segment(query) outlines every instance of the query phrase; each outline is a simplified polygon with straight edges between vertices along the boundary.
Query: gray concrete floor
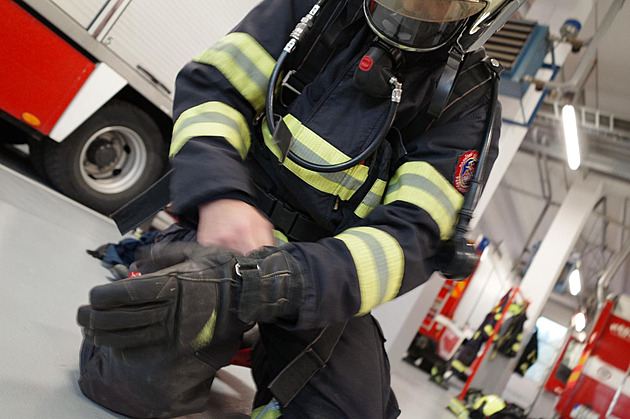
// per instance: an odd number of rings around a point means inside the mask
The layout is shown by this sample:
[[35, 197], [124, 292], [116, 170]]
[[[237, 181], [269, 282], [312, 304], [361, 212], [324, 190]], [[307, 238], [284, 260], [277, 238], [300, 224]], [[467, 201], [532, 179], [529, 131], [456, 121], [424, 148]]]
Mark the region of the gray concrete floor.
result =
[[[111, 220], [55, 192], [34, 174], [22, 156], [8, 156], [3, 149], [0, 155], [0, 282], [3, 291], [0, 297], [0, 417], [43, 418], [100, 418], [117, 417], [82, 396], [78, 387], [78, 353], [82, 335], [75, 319], [77, 307], [87, 302], [90, 287], [108, 282], [109, 272], [95, 259], [86, 254], [86, 249], [94, 249], [104, 243], [121, 241], [121, 237]], [[455, 387], [447, 391], [429, 382], [427, 374], [401, 361], [392, 360], [393, 371], [392, 384], [402, 410], [402, 419], [423, 418], [439, 419], [455, 418], [446, 409], [450, 399], [459, 393], [460, 388]], [[254, 389], [249, 369], [231, 366], [220, 371], [215, 381], [208, 411], [189, 418], [248, 418]]]

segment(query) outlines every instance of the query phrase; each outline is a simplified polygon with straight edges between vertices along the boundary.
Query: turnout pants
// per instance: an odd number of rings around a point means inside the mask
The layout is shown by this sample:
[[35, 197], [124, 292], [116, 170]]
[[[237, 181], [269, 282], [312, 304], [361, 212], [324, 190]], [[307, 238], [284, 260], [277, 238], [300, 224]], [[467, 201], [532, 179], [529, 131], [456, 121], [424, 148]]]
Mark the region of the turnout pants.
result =
[[[108, 348], [96, 348], [84, 341], [81, 350], [79, 387], [87, 397], [110, 410], [132, 417], [147, 418], [166, 418], [206, 411], [211, 384], [218, 369], [228, 364], [240, 347], [240, 339], [219, 347], [212, 345], [195, 353], [168, 359], [147, 349], [146, 355], [128, 360]], [[283, 418], [396, 418], [400, 412], [394, 395], [390, 387], [390, 370], [381, 329], [376, 320], [370, 314], [350, 319], [326, 366], [315, 373], [289, 404], [281, 409]], [[267, 387], [275, 377], [317, 337], [321, 330], [290, 331], [270, 324], [259, 324], [261, 340], [254, 346], [252, 371], [258, 390], [254, 403], [254, 408], [268, 403], [273, 396]], [[160, 245], [170, 241], [195, 239], [188, 231], [176, 231], [169, 229]]]

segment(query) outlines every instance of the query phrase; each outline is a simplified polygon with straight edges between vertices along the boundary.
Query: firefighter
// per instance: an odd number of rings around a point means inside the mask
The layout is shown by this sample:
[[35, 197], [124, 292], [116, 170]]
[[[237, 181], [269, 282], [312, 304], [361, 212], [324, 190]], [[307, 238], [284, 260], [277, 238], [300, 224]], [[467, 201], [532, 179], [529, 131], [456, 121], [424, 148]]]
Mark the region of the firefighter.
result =
[[240, 335], [258, 322], [261, 338], [254, 350], [253, 372], [258, 388], [253, 414], [262, 417], [304, 417], [393, 418], [400, 414], [391, 386], [382, 330], [370, 310], [424, 283], [437, 268], [439, 246], [453, 235], [459, 212], [472, 181], [484, 140], [492, 138], [486, 166], [496, 159], [500, 114], [496, 101], [496, 62], [487, 58], [480, 44], [499, 28], [520, 0], [358, 0], [317, 2], [292, 0], [263, 0], [230, 34], [186, 65], [178, 76], [174, 103], [172, 209], [181, 222], [163, 235], [166, 242], [187, 238], [201, 245], [163, 246], [152, 249], [149, 260], [139, 261], [142, 277], [94, 288], [89, 305], [79, 309], [78, 322], [85, 328], [80, 385], [86, 396], [115, 411], [136, 417], [167, 417], [203, 411], [214, 372], [228, 363], [239, 345]]

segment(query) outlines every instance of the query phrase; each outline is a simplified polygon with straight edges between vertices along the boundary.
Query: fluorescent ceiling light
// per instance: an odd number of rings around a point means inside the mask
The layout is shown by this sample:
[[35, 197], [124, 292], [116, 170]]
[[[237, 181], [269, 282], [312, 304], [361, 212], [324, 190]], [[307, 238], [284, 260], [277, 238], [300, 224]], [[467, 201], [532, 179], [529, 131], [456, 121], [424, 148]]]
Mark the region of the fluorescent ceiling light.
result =
[[580, 312], [579, 312], [574, 315], [574, 316], [573, 320], [575, 329], [578, 333], [584, 330], [586, 325], [586, 319], [584, 313]]
[[574, 106], [570, 105], [565, 105], [562, 110], [562, 114], [567, 156], [568, 164], [571, 170], [577, 170], [580, 165], [580, 153], [577, 129], [577, 123]]
[[580, 274], [578, 269], [574, 269], [571, 273], [569, 277], [569, 289], [570, 293], [574, 296], [578, 295], [581, 290], [581, 281]]

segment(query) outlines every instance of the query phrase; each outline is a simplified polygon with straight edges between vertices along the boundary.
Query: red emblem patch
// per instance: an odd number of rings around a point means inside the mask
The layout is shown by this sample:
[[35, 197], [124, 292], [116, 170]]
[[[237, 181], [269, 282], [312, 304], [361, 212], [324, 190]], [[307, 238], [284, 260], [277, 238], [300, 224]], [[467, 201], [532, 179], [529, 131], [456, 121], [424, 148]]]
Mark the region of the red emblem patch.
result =
[[478, 151], [471, 150], [461, 155], [458, 161], [454, 177], [454, 186], [460, 193], [465, 194], [470, 187], [471, 181], [474, 175], [479, 155]]

